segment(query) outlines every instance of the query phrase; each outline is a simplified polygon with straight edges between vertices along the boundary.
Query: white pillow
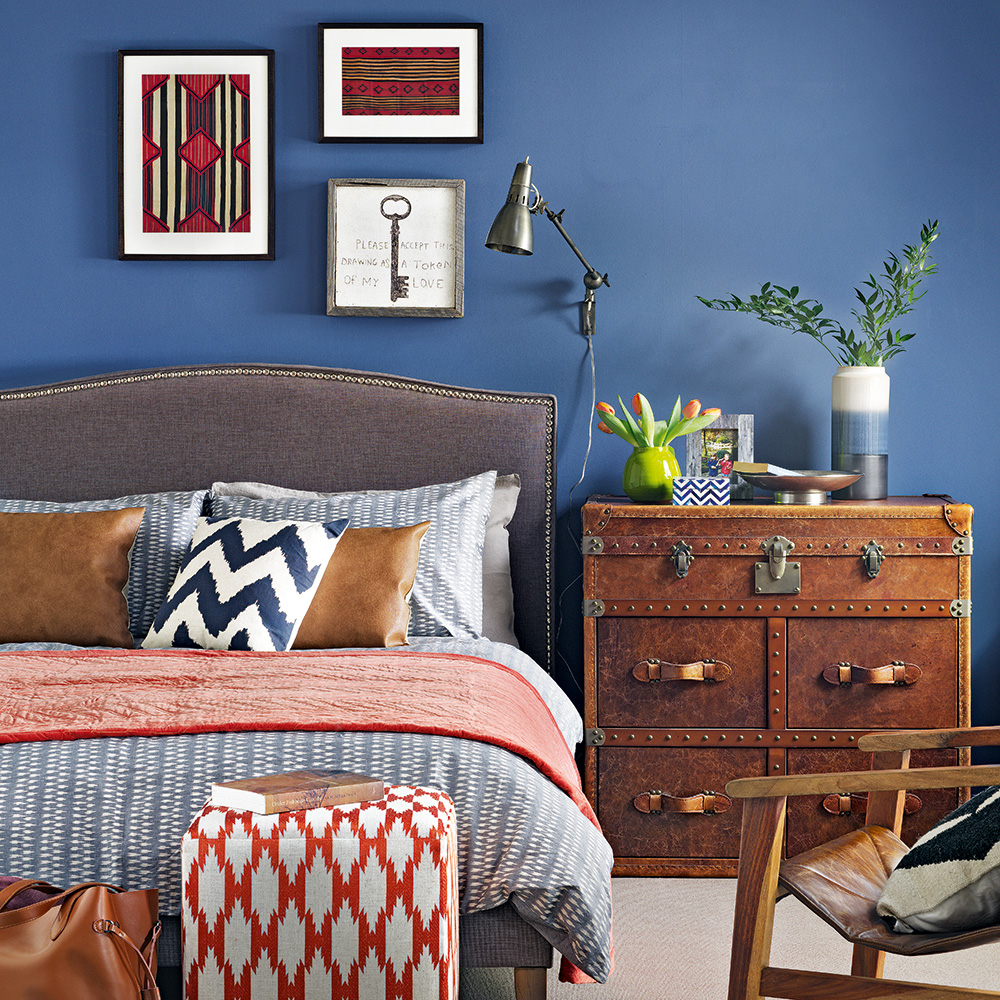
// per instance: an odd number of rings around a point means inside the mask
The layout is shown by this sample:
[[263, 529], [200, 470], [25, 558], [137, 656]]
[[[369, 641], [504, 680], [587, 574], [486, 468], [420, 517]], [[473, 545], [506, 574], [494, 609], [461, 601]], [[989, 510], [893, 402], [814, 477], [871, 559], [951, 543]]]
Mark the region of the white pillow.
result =
[[993, 786], [978, 793], [924, 834], [903, 857], [889, 877], [877, 904], [877, 912], [897, 932], [943, 933], [961, 931], [1000, 923], [1000, 786]]

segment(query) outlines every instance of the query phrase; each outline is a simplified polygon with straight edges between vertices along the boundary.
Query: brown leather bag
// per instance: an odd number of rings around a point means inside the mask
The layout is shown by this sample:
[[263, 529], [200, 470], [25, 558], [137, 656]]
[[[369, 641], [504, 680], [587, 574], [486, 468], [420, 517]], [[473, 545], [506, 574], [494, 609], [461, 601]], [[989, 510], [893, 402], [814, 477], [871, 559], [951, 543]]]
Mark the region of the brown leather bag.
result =
[[[161, 1000], [155, 981], [156, 946], [159, 931], [157, 890], [125, 891], [116, 886], [98, 882], [83, 883], [64, 891], [39, 880], [21, 879], [0, 889], [0, 990], [5, 1000]], [[37, 898], [40, 891], [49, 895], [27, 905], [8, 905], [26, 889], [25, 899]]]

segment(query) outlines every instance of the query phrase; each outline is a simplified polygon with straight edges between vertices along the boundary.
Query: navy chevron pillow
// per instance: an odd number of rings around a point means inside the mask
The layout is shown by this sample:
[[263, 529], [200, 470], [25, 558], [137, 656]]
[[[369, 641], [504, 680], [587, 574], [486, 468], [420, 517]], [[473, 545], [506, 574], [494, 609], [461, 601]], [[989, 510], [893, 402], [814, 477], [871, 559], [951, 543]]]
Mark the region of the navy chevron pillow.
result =
[[199, 518], [189, 551], [144, 642], [142, 648], [177, 647], [266, 651], [290, 649], [339, 539], [349, 522], [346, 518], [327, 523], [296, 521], [265, 521], [242, 518]]

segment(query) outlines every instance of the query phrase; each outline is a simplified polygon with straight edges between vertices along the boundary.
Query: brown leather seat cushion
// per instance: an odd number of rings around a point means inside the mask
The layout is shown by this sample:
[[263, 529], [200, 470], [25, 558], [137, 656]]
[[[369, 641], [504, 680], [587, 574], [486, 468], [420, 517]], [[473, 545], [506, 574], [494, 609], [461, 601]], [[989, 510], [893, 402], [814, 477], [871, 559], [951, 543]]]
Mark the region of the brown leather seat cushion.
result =
[[1000, 938], [1000, 925], [953, 934], [921, 934], [897, 933], [889, 929], [876, 912], [876, 904], [889, 875], [908, 848], [894, 833], [881, 827], [871, 826], [852, 832], [819, 847], [802, 853], [782, 863], [779, 878], [781, 884], [850, 941], [893, 953], [910, 955], [949, 951], [976, 945]]

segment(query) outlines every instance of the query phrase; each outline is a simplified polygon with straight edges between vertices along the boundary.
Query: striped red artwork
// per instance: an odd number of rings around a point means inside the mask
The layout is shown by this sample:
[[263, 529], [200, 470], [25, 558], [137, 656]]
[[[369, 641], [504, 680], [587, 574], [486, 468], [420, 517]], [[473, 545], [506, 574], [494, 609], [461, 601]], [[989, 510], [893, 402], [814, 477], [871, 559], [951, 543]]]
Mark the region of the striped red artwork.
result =
[[151, 74], [142, 76], [142, 183], [143, 231], [203, 233], [248, 232], [250, 227], [250, 75], [196, 74]]
[[459, 115], [459, 47], [342, 47], [342, 112], [344, 116], [399, 115]]

